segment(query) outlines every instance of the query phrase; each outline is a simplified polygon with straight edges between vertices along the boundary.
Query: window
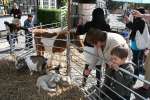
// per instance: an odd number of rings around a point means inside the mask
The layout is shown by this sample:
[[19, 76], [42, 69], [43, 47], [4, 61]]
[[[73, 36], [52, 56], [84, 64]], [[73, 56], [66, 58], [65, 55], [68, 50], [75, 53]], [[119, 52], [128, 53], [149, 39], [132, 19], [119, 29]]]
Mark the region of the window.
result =
[[49, 6], [47, 5], [43, 5], [43, 8], [49, 8]]
[[50, 6], [54, 8], [56, 8], [56, 0], [51, 0], [51, 2]]

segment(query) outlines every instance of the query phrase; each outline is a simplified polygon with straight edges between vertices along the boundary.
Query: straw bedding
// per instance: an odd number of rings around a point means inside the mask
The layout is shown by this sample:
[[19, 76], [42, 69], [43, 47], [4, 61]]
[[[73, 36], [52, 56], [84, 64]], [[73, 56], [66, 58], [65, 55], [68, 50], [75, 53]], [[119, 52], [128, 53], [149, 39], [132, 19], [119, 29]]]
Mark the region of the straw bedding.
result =
[[16, 71], [15, 67], [15, 63], [13, 61], [4, 59], [1, 59], [0, 62], [0, 100], [84, 100], [83, 93], [75, 86], [70, 86], [65, 89], [63, 89], [63, 92], [57, 94], [53, 94], [42, 91], [39, 94], [37, 87], [35, 86], [36, 82], [37, 79], [39, 75], [37, 74], [33, 74], [31, 77], [28, 71], [24, 72], [20, 72]]

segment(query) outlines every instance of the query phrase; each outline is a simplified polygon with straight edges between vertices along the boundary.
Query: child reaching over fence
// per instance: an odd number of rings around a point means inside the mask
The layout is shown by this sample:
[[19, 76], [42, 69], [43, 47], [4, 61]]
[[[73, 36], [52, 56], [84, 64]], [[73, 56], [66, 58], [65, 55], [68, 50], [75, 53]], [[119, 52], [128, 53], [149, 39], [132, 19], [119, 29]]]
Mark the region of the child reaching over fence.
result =
[[[123, 46], [129, 50], [128, 60], [129, 59], [130, 61], [132, 57], [132, 53], [125, 39], [120, 35], [115, 33], [105, 32], [100, 30], [96, 28], [91, 28], [87, 33], [86, 39], [88, 43], [92, 43], [90, 44], [94, 45], [94, 53], [92, 53], [98, 57], [96, 57], [91, 55], [90, 57], [91, 61], [91, 62], [88, 68], [84, 70], [84, 74], [83, 75], [87, 77], [92, 69], [94, 69], [96, 64], [97, 64], [98, 61], [100, 66], [101, 65], [104, 69], [105, 71], [105, 67], [102, 66], [108, 65], [107, 62], [108, 60], [109, 62], [110, 57], [110, 53], [113, 48], [117, 46]], [[98, 76], [97, 74], [97, 79], [99, 80], [101, 79], [101, 71], [98, 72], [100, 73]], [[98, 83], [97, 81], [97, 87], [101, 86], [100, 85], [99, 81]], [[83, 87], [85, 84], [86, 83], [83, 83]]]
[[26, 30], [25, 31], [25, 48], [28, 49], [33, 48], [33, 42], [32, 33], [32, 29], [33, 25], [32, 24], [32, 20], [33, 16], [30, 14], [28, 14], [28, 18], [24, 21], [24, 28], [28, 29]]

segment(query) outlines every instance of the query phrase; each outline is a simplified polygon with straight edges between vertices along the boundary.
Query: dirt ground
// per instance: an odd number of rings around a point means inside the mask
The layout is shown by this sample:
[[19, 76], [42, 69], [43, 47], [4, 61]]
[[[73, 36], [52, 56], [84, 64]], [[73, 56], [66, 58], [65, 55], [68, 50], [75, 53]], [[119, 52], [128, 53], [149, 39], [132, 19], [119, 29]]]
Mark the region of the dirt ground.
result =
[[42, 91], [41, 92], [41, 93], [38, 92], [35, 83], [36, 85], [36, 81], [38, 77], [37, 73], [32, 76], [29, 75], [29, 72], [20, 72], [16, 71], [15, 66], [13, 61], [1, 59], [0, 62], [0, 100], [84, 100], [84, 98], [82, 92], [75, 86], [70, 86], [69, 89], [68, 89], [61, 93], [56, 96], [49, 96], [46, 92]]

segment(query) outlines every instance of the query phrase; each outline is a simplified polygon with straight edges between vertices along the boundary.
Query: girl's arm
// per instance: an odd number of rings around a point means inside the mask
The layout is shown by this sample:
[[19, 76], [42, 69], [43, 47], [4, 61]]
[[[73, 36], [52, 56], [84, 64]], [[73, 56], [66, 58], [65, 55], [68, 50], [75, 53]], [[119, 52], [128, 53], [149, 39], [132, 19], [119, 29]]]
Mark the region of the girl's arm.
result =
[[137, 10], [133, 11], [132, 15], [136, 17], [142, 17], [148, 20], [150, 20], [150, 14], [142, 14], [138, 11]]

